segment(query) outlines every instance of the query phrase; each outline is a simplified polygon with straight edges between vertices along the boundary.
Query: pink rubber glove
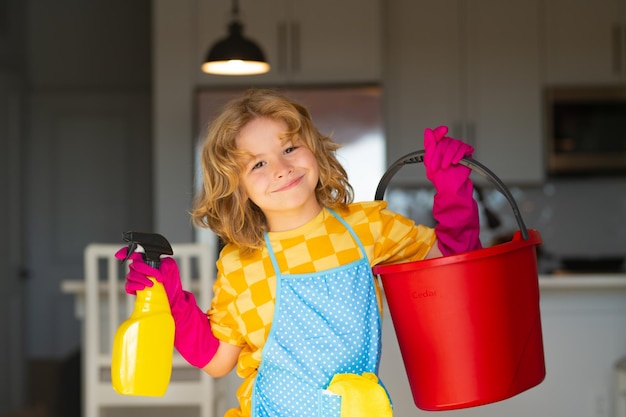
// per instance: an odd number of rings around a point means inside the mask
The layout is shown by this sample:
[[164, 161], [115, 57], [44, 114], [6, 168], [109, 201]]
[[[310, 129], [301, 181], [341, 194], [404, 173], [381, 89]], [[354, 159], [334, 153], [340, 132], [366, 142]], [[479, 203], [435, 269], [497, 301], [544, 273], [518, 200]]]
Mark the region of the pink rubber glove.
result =
[[[160, 269], [152, 268], [145, 263], [140, 253], [135, 252], [130, 257], [130, 269], [127, 275], [125, 288], [127, 293], [132, 294], [147, 287], [151, 287], [153, 283], [147, 277], [153, 277], [164, 286], [169, 302], [176, 329], [174, 343], [177, 350], [191, 365], [202, 368], [208, 364], [214, 356], [219, 346], [219, 340], [213, 335], [207, 315], [197, 306], [194, 295], [182, 289], [178, 267], [174, 259], [170, 257], [162, 257]], [[126, 258], [128, 248], [124, 247], [115, 254], [116, 258], [122, 260]]]
[[473, 147], [461, 141], [447, 137], [448, 128], [443, 125], [434, 129], [425, 129], [424, 136], [424, 162], [427, 178], [434, 184], [436, 191], [433, 206], [433, 215], [437, 223], [435, 227], [439, 248], [444, 255], [448, 255], [480, 249], [481, 245], [479, 238], [480, 229], [477, 204], [473, 197], [473, 185], [469, 177], [472, 169], [457, 163], [465, 156], [471, 156], [474, 151]]

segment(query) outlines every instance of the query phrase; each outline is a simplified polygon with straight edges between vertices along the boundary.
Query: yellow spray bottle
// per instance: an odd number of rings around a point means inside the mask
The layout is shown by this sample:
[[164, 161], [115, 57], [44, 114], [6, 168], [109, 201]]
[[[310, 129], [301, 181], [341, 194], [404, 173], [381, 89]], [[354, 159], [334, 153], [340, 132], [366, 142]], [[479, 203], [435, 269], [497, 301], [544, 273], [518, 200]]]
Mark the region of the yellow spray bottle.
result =
[[[134, 396], [165, 396], [171, 375], [174, 344], [175, 327], [164, 286], [153, 278], [149, 277], [155, 285], [138, 291], [133, 311], [130, 317], [119, 326], [114, 337], [112, 352], [111, 375], [113, 388], [120, 394]], [[158, 269], [160, 265], [160, 255], [173, 255], [171, 245], [163, 236], [151, 233], [125, 232], [124, 241], [129, 242], [128, 257], [140, 246], [144, 249], [143, 257], [147, 264]]]

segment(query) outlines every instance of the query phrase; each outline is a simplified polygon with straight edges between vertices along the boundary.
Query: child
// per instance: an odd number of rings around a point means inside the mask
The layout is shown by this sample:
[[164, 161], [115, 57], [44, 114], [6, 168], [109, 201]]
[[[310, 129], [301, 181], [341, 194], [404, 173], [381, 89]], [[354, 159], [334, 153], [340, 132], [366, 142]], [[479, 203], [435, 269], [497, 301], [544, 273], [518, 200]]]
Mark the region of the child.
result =
[[[391, 416], [391, 404], [377, 377], [381, 346], [381, 295], [370, 266], [426, 259], [479, 248], [477, 206], [473, 199], [469, 168], [456, 163], [474, 151], [468, 144], [446, 137], [447, 128], [425, 129], [425, 163], [427, 175], [438, 191], [432, 209], [438, 224], [433, 230], [386, 209], [385, 201], [352, 203], [352, 191], [346, 173], [335, 157], [336, 143], [315, 129], [307, 109], [275, 91], [253, 89], [226, 105], [221, 115], [212, 123], [202, 152], [203, 184], [191, 216], [196, 224], [210, 228], [226, 243], [217, 262], [218, 271], [213, 302], [207, 316], [197, 305], [192, 294], [182, 290], [177, 267], [171, 258], [163, 259], [160, 271], [149, 267], [134, 253], [125, 288], [129, 294], [152, 284], [145, 276], [153, 276], [165, 286], [176, 326], [175, 347], [189, 363], [216, 377], [225, 375], [235, 367], [244, 380], [237, 393], [240, 408], [227, 411], [226, 416], [347, 416]], [[123, 248], [117, 256], [123, 258], [126, 254]]]

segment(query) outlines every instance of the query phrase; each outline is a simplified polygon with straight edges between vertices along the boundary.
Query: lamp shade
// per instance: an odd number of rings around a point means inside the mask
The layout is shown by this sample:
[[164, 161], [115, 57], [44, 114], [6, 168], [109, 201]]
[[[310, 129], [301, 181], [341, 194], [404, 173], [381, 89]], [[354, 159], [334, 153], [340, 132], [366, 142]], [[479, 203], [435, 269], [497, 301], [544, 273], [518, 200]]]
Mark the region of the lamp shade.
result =
[[262, 51], [257, 44], [243, 36], [243, 26], [236, 20], [229, 24], [229, 35], [215, 43], [210, 49], [202, 66], [202, 70], [206, 73], [224, 75], [249, 75], [260, 74], [268, 72], [270, 68], [269, 64], [266, 60]]

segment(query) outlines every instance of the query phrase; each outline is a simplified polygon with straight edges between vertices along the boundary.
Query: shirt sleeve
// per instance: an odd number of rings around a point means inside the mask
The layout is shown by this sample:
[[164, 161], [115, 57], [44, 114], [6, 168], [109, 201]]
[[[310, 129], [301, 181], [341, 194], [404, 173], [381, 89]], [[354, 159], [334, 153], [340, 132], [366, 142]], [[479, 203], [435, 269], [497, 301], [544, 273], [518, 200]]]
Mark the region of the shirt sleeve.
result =
[[211, 329], [215, 337], [222, 341], [233, 345], [240, 346], [244, 345], [243, 339], [236, 331], [237, 326], [234, 325], [234, 316], [228, 307], [229, 303], [227, 300], [233, 299], [226, 291], [218, 290], [215, 294], [211, 308], [208, 312], [211, 324]]
[[387, 203], [383, 201], [377, 201], [365, 208], [373, 241], [373, 255], [371, 259], [371, 265], [384, 264], [389, 264], [415, 261], [424, 259], [436, 241], [434, 229], [414, 222], [414, 221], [386, 208]]
[[219, 339], [227, 343], [238, 346], [244, 346], [246, 343], [242, 334], [237, 330], [241, 328], [239, 321], [240, 315], [237, 309], [237, 303], [236, 301], [237, 293], [223, 272], [222, 261], [218, 259], [218, 269], [217, 278], [213, 288], [214, 292], [211, 308], [208, 312], [209, 317], [213, 334]]

